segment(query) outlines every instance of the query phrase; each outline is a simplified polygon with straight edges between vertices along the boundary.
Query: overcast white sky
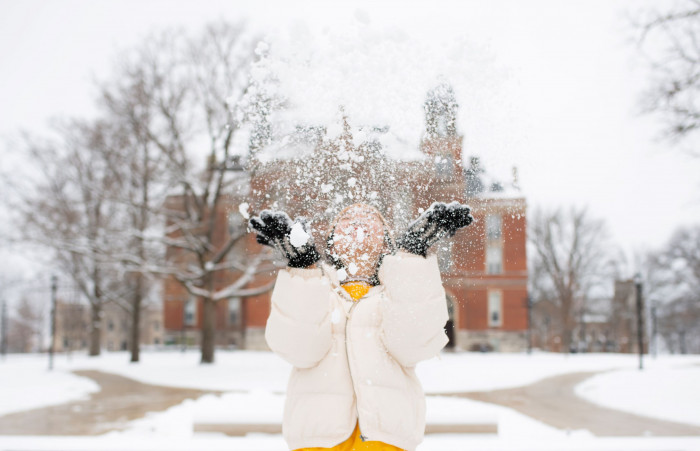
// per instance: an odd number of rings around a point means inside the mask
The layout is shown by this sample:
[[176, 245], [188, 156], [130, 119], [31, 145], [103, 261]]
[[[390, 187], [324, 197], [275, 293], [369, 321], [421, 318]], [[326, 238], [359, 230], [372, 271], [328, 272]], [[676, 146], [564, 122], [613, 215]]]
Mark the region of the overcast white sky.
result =
[[[218, 16], [233, 20], [246, 17], [254, 27], [271, 32], [289, 46], [306, 45], [313, 40], [335, 43], [339, 36], [360, 36], [364, 45], [376, 38], [413, 45], [416, 51], [402, 59], [400, 48], [389, 63], [398, 76], [394, 94], [398, 100], [403, 86], [409, 99], [421, 90], [435, 60], [446, 64], [438, 69], [456, 81], [454, 87], [461, 105], [459, 127], [464, 136], [465, 154], [479, 154], [489, 169], [505, 176], [517, 165], [529, 205], [588, 205], [594, 215], [607, 219], [615, 240], [628, 250], [658, 246], [666, 241], [676, 226], [700, 221], [700, 160], [692, 160], [666, 143], [653, 141], [659, 130], [657, 119], [635, 115], [639, 92], [644, 87], [647, 73], [627, 40], [630, 29], [622, 14], [665, 4], [651, 1], [589, 1], [427, 2], [413, 7], [401, 2], [359, 2], [330, 6], [325, 3], [205, 1], [0, 1], [0, 134], [11, 137], [20, 127], [40, 131], [51, 115], [89, 115], [92, 110], [91, 75], [105, 76], [116, 50], [137, 43], [143, 34], [155, 28], [180, 24], [193, 29]], [[419, 117], [421, 104], [416, 96], [415, 108], [406, 113], [409, 126]], [[368, 67], [358, 85], [372, 81]], [[373, 105], [378, 111], [391, 106]]]

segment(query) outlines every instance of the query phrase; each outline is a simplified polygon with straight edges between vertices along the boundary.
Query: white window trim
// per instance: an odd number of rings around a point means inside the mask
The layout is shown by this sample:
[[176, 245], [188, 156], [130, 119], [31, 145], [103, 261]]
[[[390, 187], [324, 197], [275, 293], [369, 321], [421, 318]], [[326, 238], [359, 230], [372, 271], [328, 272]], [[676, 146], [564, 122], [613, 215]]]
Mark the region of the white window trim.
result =
[[[197, 299], [194, 297], [190, 297], [185, 303], [183, 314], [183, 324], [186, 326], [195, 326], [197, 323]], [[190, 304], [193, 306], [192, 311], [192, 321], [187, 321], [187, 309]]]
[[454, 241], [451, 239], [446, 239], [441, 242], [437, 243], [438, 248], [438, 261], [441, 272], [447, 272], [451, 271], [454, 263], [453, 258], [453, 249]]
[[[503, 323], [503, 294], [502, 290], [487, 290], [487, 319], [489, 327], [502, 327]], [[493, 295], [497, 295], [498, 303], [499, 303], [498, 308], [498, 322], [494, 322], [492, 318], [492, 312], [494, 311], [492, 308], [492, 299], [496, 299]]]
[[[487, 240], [498, 240], [502, 239], [503, 233], [503, 224], [502, 215], [493, 213], [487, 215], [486, 222], [486, 234]], [[491, 237], [489, 234], [490, 224], [493, 220], [490, 218], [498, 218], [498, 224], [499, 228], [497, 237]]]
[[[236, 325], [240, 324], [241, 320], [241, 305], [242, 301], [240, 297], [233, 297], [228, 299], [227, 313], [228, 325]], [[237, 316], [237, 320], [234, 324], [231, 320], [232, 308], [232, 304], [236, 304], [234, 303], [238, 303], [236, 311]]]
[[[502, 243], [495, 241], [488, 241], [487, 243], [486, 250], [485, 255], [486, 253], [485, 264], [485, 270], [486, 274], [503, 274], [504, 270], [503, 259], [503, 247]], [[500, 252], [500, 266], [499, 271], [491, 271], [490, 266], [491, 260], [490, 262], [489, 255], [490, 255], [489, 250], [497, 247]]]

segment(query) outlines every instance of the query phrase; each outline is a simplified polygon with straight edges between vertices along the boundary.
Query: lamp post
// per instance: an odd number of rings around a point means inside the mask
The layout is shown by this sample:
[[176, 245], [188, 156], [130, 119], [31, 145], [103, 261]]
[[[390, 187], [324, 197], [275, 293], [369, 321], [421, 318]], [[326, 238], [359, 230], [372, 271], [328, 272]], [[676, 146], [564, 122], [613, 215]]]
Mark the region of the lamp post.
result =
[[636, 273], [634, 279], [636, 290], [636, 300], [637, 322], [637, 336], [639, 355], [639, 369], [642, 370], [643, 368], [643, 324], [642, 315], [643, 311], [642, 304], [642, 279], [640, 273]]
[[0, 338], [0, 353], [4, 359], [7, 352], [7, 304], [3, 300], [2, 305], [0, 312], [0, 327], [2, 330]]
[[532, 296], [528, 295], [526, 300], [527, 306], [527, 353], [531, 355], [532, 349], [532, 311], [533, 303]]
[[658, 348], [657, 337], [657, 311], [656, 302], [652, 301], [651, 309], [652, 331], [652, 339], [651, 337], [653, 351], [652, 355], [655, 359], [658, 351], [657, 346]]
[[56, 316], [56, 302], [57, 282], [57, 278], [54, 274], [51, 278], [51, 301], [52, 305], [51, 310], [51, 339], [49, 351], [49, 370], [53, 370], [53, 357], [55, 345]]

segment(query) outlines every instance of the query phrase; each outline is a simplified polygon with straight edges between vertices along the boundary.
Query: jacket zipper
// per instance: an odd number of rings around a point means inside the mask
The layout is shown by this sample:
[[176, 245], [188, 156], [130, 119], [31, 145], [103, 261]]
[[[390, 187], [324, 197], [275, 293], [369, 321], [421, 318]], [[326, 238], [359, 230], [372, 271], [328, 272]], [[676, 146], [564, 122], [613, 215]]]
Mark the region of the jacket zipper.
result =
[[[351, 381], [355, 395], [356, 399], [356, 406], [358, 418], [358, 426], [360, 417], [359, 412], [359, 396], [356, 389], [352, 372], [352, 366], [350, 362], [349, 351], [349, 345], [348, 334], [349, 322], [352, 315], [353, 310], [359, 302], [359, 300], [353, 302], [353, 304], [350, 309], [348, 315], [346, 319], [345, 330], [345, 335], [346, 355]], [[360, 434], [361, 441], [365, 441], [369, 438]]]

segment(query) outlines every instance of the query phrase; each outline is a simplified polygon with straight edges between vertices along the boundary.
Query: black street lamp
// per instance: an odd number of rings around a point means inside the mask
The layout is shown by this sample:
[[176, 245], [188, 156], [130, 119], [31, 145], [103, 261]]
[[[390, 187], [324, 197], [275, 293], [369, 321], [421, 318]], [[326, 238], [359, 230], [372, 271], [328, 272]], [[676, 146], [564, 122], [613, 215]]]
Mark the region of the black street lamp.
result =
[[652, 301], [651, 311], [652, 329], [652, 339], [651, 337], [653, 353], [652, 355], [655, 359], [658, 351], [657, 332], [657, 308], [654, 301]]
[[53, 358], [55, 346], [56, 324], [56, 302], [57, 282], [57, 278], [54, 274], [51, 278], [51, 301], [52, 305], [51, 310], [51, 342], [49, 350], [49, 370], [53, 370]]
[[0, 328], [2, 331], [0, 337], [0, 353], [4, 359], [7, 352], [7, 305], [5, 301], [2, 301], [2, 305], [0, 309]]
[[637, 334], [639, 357], [639, 369], [642, 370], [643, 368], [643, 322], [642, 315], [643, 311], [642, 298], [642, 279], [640, 273], [636, 273], [634, 278], [634, 282], [636, 287], [636, 299], [637, 321]]
[[533, 300], [531, 295], [528, 295], [526, 300], [527, 306], [527, 353], [531, 355], [532, 349], [532, 314]]

